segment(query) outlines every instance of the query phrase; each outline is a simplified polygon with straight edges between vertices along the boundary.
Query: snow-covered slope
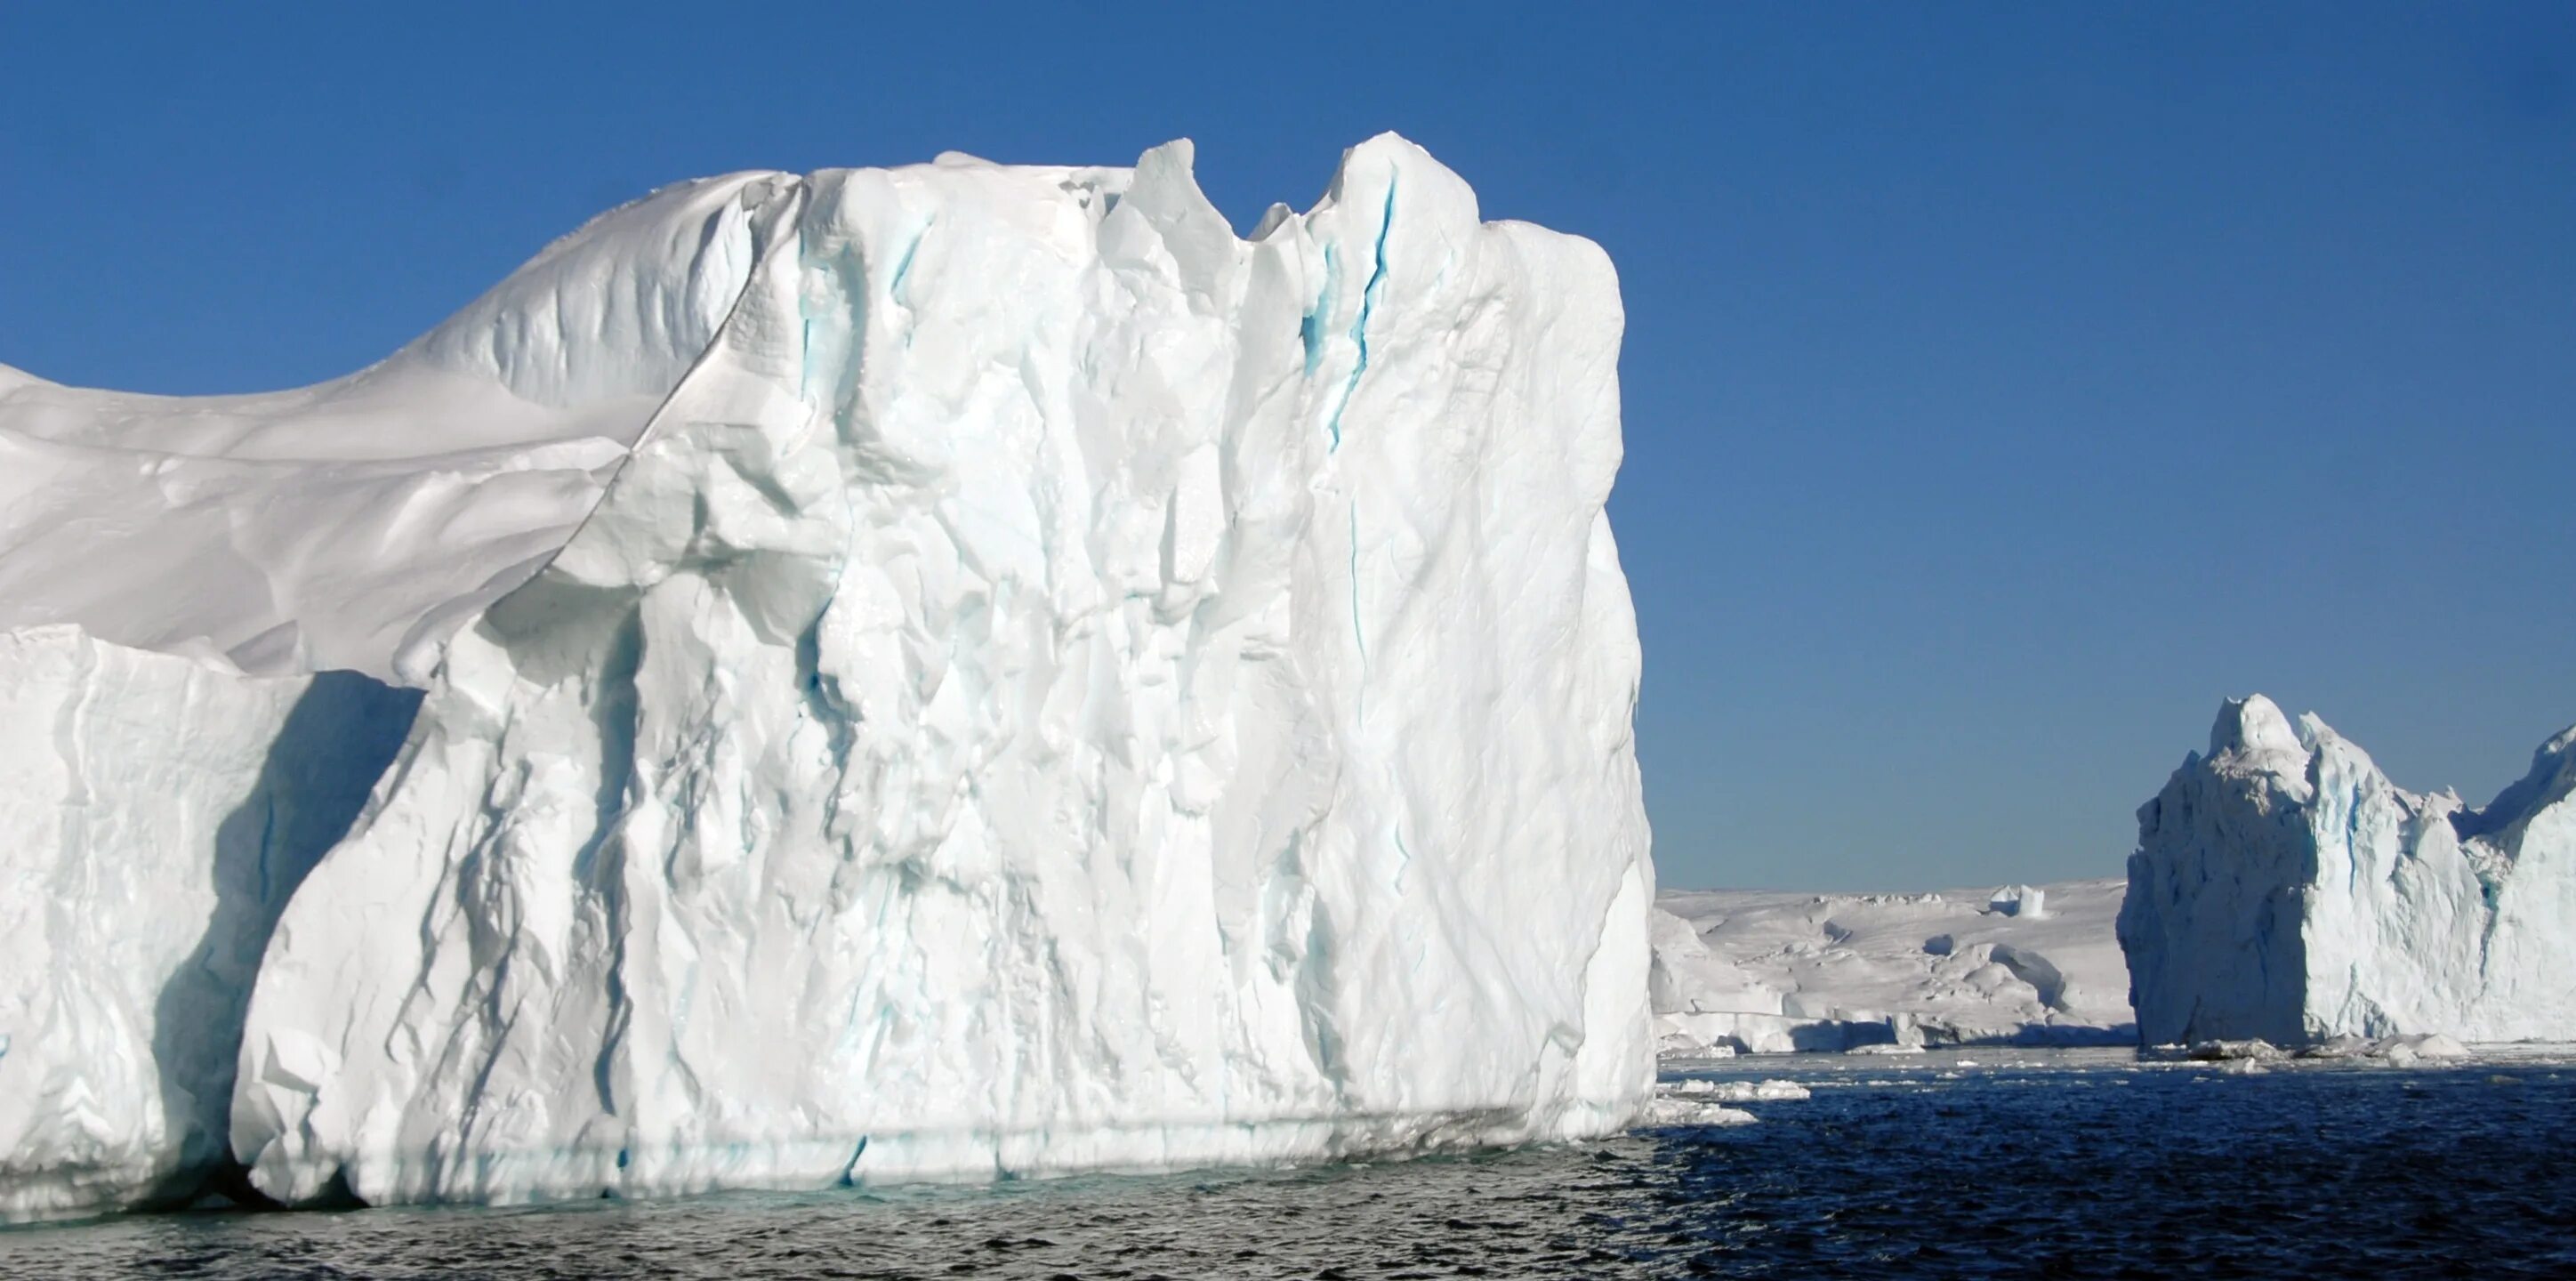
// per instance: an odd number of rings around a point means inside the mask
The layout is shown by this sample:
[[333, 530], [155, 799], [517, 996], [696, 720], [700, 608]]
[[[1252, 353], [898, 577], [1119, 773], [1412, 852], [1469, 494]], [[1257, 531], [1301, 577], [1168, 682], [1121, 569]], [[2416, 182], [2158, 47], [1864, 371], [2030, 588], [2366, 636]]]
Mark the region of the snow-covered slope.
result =
[[[555, 248], [521, 277], [589, 281], [472, 313], [337, 389], [197, 407], [18, 384], [0, 414], [17, 439], [131, 448], [163, 468], [282, 460], [286, 479], [190, 505], [106, 471], [82, 490], [187, 559], [71, 583], [61, 509], [7, 495], [0, 621], [66, 621], [224, 683], [339, 664], [427, 686], [416, 722], [353, 830], [292, 893], [250, 993], [227, 1136], [255, 1186], [276, 1198], [489, 1201], [1302, 1158], [1608, 1132], [1638, 1113], [1653, 1080], [1645, 995], [1652, 877], [1630, 733], [1639, 654], [1603, 502], [1618, 464], [1618, 296], [1608, 261], [1587, 241], [1479, 217], [1463, 182], [1392, 135], [1355, 148], [1311, 213], [1275, 209], [1246, 243], [1198, 193], [1184, 142], [1120, 170], [936, 165], [716, 180], [635, 205]], [[339, 480], [379, 464], [416, 478], [457, 449], [542, 449], [632, 439], [537, 505], [501, 498], [541, 462], [455, 479], [426, 519], [329, 535]], [[201, 816], [242, 812], [241, 780], [205, 787], [157, 863], [111, 842], [43, 858], [138, 869], [137, 897], [181, 901], [218, 861]], [[286, 682], [241, 723], [240, 760], [279, 751]], [[49, 991], [84, 978], [81, 957], [39, 948]], [[515, 356], [548, 324], [567, 335], [554, 365]]]
[[1743, 1051], [1837, 1050], [1872, 1044], [2126, 1044], [2136, 1039], [2113, 922], [2125, 887], [2115, 879], [1923, 894], [1818, 895], [1751, 891], [1669, 891], [1660, 897], [1654, 923], [1652, 1000], [1666, 1051], [1690, 1055], [1716, 1046]]
[[749, 270], [748, 209], [771, 180], [754, 175], [684, 184], [607, 214], [554, 246], [449, 321], [374, 367], [316, 387], [249, 396], [161, 397], [62, 387], [0, 365], [0, 629], [67, 622], [101, 639], [264, 676], [343, 668], [416, 685], [426, 680], [446, 637], [544, 562], [580, 522], [652, 413], [722, 324]]
[[2251, 1037], [2289, 1045], [2336, 1037], [2439, 1033], [2468, 1041], [2576, 1039], [2576, 729], [2540, 747], [2529, 774], [2479, 811], [2449, 792], [2420, 795], [2396, 788], [2362, 751], [2310, 714], [2293, 725], [2272, 702], [2258, 695], [2222, 707], [2206, 754], [2189, 755], [2159, 796], [2140, 809], [2140, 847], [2130, 860], [2129, 895], [2118, 923], [2143, 1034], [2151, 1044]]

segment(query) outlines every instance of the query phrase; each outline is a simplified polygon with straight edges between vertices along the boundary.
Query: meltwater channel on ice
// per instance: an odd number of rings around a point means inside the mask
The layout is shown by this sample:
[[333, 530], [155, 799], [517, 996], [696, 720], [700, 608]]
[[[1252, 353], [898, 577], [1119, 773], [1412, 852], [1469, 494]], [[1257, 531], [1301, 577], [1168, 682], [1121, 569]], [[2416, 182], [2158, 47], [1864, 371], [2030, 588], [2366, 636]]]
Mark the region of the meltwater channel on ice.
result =
[[1009, 167], [957, 156], [903, 169], [746, 174], [679, 185], [601, 217], [378, 366], [296, 392], [183, 400], [73, 389], [0, 368], [0, 1032], [0, 1214], [19, 1221], [189, 1200], [220, 1180], [284, 1203], [500, 1202], [1333, 1157], [1613, 1132], [1641, 1114], [1655, 1077], [1646, 995], [1653, 877], [1631, 735], [1640, 651], [1604, 503], [1621, 458], [1616, 362], [1623, 318], [1611, 263], [1587, 240], [1480, 217], [1464, 182], [1392, 134], [1352, 149], [1311, 211], [1275, 208], [1242, 240], [1198, 190], [1186, 141], [1151, 150], [1132, 169]]

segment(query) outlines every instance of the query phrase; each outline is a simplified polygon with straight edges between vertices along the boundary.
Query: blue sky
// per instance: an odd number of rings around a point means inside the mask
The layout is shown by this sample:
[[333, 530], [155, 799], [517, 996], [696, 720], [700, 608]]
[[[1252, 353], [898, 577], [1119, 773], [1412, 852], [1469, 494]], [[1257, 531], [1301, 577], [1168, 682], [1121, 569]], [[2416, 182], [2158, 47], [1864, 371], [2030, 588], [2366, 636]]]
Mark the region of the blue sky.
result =
[[607, 19], [493, 9], [0, 7], [0, 360], [63, 381], [182, 393], [263, 389], [332, 377], [390, 352], [594, 212], [676, 178], [731, 169], [913, 162], [950, 148], [1010, 161], [1119, 163], [1175, 135], [1198, 140], [1202, 184], [1239, 223], [1318, 194], [1341, 147], [1392, 127], [1473, 181], [1487, 210], [1594, 237], [1620, 264], [1631, 326], [1623, 362], [1629, 462], [1612, 502], [1648, 655], [1638, 741], [1666, 884], [1900, 889], [2120, 873], [2138, 805], [2202, 736], [2222, 694], [2258, 689], [2323, 714], [2406, 784], [2492, 796], [2576, 707], [2576, 7], [2544, 6], [1696, 6], [1572, 16], [1573, 7], [636, 6]]

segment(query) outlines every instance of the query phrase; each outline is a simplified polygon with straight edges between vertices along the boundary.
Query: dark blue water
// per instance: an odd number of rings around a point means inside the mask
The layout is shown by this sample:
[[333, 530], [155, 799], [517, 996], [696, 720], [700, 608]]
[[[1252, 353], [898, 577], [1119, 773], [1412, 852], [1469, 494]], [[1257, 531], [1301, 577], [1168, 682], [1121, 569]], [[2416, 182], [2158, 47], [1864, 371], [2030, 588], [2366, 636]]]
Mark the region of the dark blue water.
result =
[[2374, 1276], [2576, 1277], [2576, 1065], [2519, 1057], [2426, 1072], [2354, 1065], [2304, 1066], [2239, 1078], [2192, 1067], [2132, 1065], [2119, 1053], [1979, 1052], [1896, 1061], [1813, 1057], [1730, 1066], [1728, 1078], [1793, 1077], [1815, 1086], [1812, 1100], [1745, 1105], [1763, 1120], [1750, 1128], [1649, 1130], [1605, 1144], [1289, 1173], [1080, 1180], [913, 1193], [739, 1197], [524, 1210], [179, 1215], [0, 1233], [0, 1276], [151, 1275], [209, 1277], [1169, 1277], [1975, 1277]]

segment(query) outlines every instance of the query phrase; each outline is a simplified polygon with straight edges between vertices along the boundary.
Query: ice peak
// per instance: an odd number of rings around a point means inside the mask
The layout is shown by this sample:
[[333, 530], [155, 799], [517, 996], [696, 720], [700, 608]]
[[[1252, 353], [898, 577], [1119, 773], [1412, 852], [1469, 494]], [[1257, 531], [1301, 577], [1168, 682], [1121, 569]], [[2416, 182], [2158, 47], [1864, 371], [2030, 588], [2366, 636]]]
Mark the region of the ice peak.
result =
[[2454, 817], [2453, 824], [2463, 838], [2504, 835], [2576, 795], [2576, 726], [2545, 741], [2535, 752], [2530, 769], [2523, 778], [2504, 788], [2491, 803], [2477, 811], [2464, 811]]
[[2452, 793], [2411, 793], [2394, 785], [2362, 749], [2311, 714], [2300, 719], [2294, 756], [2287, 724], [2269, 701], [2253, 696], [2223, 709], [2208, 759], [2190, 759], [2140, 812], [2140, 837], [2118, 926], [2142, 1036], [2148, 1043], [2257, 1036], [2276, 1042], [2305, 1042], [2332, 1036], [2439, 1032], [2469, 1040], [2562, 1039], [2576, 1024], [2576, 998], [2562, 978], [2576, 961], [2566, 924], [2569, 843], [2576, 835], [2576, 733], [2555, 738], [2536, 754], [2532, 771], [2483, 811], [2462, 811]]
[[[2231, 754], [2283, 752], [2305, 755], [2308, 750], [2302, 735], [2273, 701], [2258, 692], [2242, 698], [2230, 698], [2222, 705], [2211, 732], [2208, 757], [2214, 759]], [[2315, 728], [2324, 729], [2320, 721]]]

